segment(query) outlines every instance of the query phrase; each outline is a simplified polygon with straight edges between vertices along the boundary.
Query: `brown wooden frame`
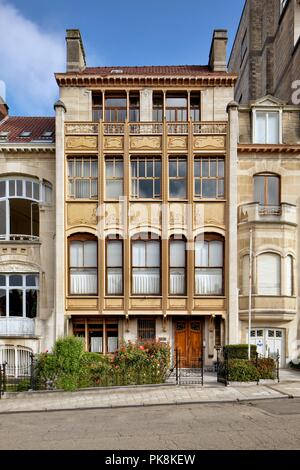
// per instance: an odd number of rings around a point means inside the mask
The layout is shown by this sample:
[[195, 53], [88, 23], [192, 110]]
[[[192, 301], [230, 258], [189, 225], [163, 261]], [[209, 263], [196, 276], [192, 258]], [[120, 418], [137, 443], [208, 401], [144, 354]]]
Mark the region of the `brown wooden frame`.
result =
[[[105, 242], [105, 289], [106, 297], [113, 297], [111, 298], [119, 297], [123, 297], [124, 295], [124, 240], [118, 235], [114, 236], [110, 236], [106, 237]], [[122, 246], [122, 266], [118, 267], [115, 268], [120, 269], [122, 269], [122, 293], [118, 294], [109, 294], [107, 290], [108, 286], [108, 271], [109, 267], [107, 261], [107, 246], [108, 242], [121, 242]]]
[[[98, 251], [99, 253], [98, 241], [97, 237], [95, 235], [88, 233], [76, 233], [78, 234], [73, 234], [68, 237], [68, 290], [69, 296], [76, 297], [74, 298], [83, 297], [96, 297], [99, 295], [99, 291], [98, 282], [99, 278]], [[95, 241], [97, 245], [97, 267], [92, 269], [96, 269], [97, 273], [97, 293], [93, 294], [75, 294], [71, 293], [71, 287], [70, 283], [71, 275], [70, 277], [72, 267], [70, 266], [70, 262], [71, 254], [70, 256], [71, 242], [73, 241], [78, 241], [82, 242], [89, 241]]]
[[[225, 246], [226, 248], [225, 242], [225, 238], [221, 235], [214, 233], [204, 233], [204, 234], [197, 236], [194, 241], [195, 245], [194, 252], [194, 290], [196, 297], [223, 297], [225, 290]], [[223, 266], [221, 267], [200, 266], [196, 266], [196, 242], [202, 240], [202, 239], [206, 242], [218, 241], [222, 241], [223, 245]], [[222, 294], [196, 294], [196, 285], [195, 281], [196, 277], [196, 270], [199, 269], [222, 269]], [[208, 258], [209, 260], [209, 253]]]
[[[187, 241], [186, 237], [182, 236], [181, 238], [175, 238], [179, 236], [175, 234], [176, 235], [172, 235], [169, 239], [168, 248], [169, 254], [168, 258], [169, 258], [168, 268], [169, 272], [169, 279], [168, 277], [169, 283], [168, 281], [169, 287], [169, 297], [173, 298], [182, 297], [186, 297], [187, 295], [187, 263], [188, 259], [187, 254]], [[185, 267], [179, 269], [184, 269], [185, 273], [185, 286], [184, 293], [182, 294], [171, 294], [170, 291], [170, 279], [171, 269], [174, 269], [170, 264], [171, 257], [170, 254], [171, 241], [181, 241], [185, 242]]]
[[[117, 94], [111, 93], [113, 94], [105, 93], [105, 98], [104, 96], [105, 103], [104, 118], [105, 122], [111, 122], [115, 123], [119, 122], [121, 123], [126, 122], [128, 116], [127, 115], [127, 95], [121, 93]], [[108, 106], [107, 104], [107, 100], [110, 99], [124, 99], [126, 103], [125, 106]], [[118, 115], [119, 112], [125, 112], [125, 118], [121, 120]], [[109, 112], [109, 119], [107, 119], [107, 112]], [[112, 117], [116, 117], [116, 119], [111, 119]]]
[[[166, 114], [166, 118], [167, 122], [187, 122], [188, 120], [188, 108], [189, 106], [188, 101], [188, 97], [187, 93], [169, 94], [167, 92], [166, 97], [166, 108], [165, 106]], [[168, 99], [173, 99], [175, 98], [182, 99], [186, 99], [186, 107], [180, 106], [168, 106]], [[168, 112], [172, 112], [171, 111], [175, 112], [175, 119], [170, 120], [169, 118], [168, 120]], [[184, 113], [185, 111], [186, 115], [186, 119], [182, 119], [180, 115], [180, 113]]]
[[[264, 173], [259, 173], [254, 175], [253, 178], [253, 184], [254, 202], [259, 202], [260, 201], [256, 201], [255, 186], [255, 178], [262, 177], [264, 178], [264, 203], [262, 207], [269, 207], [267, 206], [275, 207], [279, 207], [281, 204], [281, 176], [275, 173], [274, 173], [262, 172]], [[268, 204], [268, 187], [269, 185], [268, 178], [277, 178], [278, 184], [278, 204], [276, 205], [272, 204]]]
[[[184, 201], [188, 199], [188, 161], [187, 156], [175, 155], [171, 156], [169, 156], [168, 163], [168, 198], [173, 201], [173, 200]], [[172, 197], [170, 193], [170, 183], [172, 180], [176, 180], [176, 181], [180, 180], [185, 181], [185, 188], [186, 192], [185, 197], [180, 198]], [[179, 170], [179, 163], [180, 161], [184, 161], [186, 165], [186, 176], [184, 177], [178, 176]], [[176, 161], [176, 169], [177, 174], [174, 178], [174, 176], [170, 176], [170, 163]]]
[[[137, 234], [131, 238], [130, 248], [131, 264], [130, 262], [131, 270], [131, 296], [134, 297], [161, 297], [162, 293], [162, 244], [161, 237], [151, 232], [148, 233], [142, 232], [138, 234]], [[160, 289], [159, 293], [151, 294], [137, 294], [133, 293], [132, 289], [133, 285], [133, 271], [134, 267], [132, 263], [133, 257], [133, 248], [132, 243], [135, 241], [145, 241], [143, 242], [152, 241], [157, 241], [159, 242], [160, 250], [160, 268], [154, 267], [151, 268], [159, 269], [160, 275]]]
[[[163, 169], [162, 166], [162, 160], [161, 156], [140, 155], [138, 156], [132, 156], [130, 159], [130, 197], [134, 200], [143, 200], [147, 201], [152, 200], [160, 200], [162, 197], [162, 183], [163, 179], [162, 174]], [[152, 197], [150, 198], [140, 197], [139, 182], [141, 180], [152, 180]], [[153, 167], [153, 172], [154, 176], [146, 176], [147, 170], [147, 162], [151, 160]], [[145, 176], [139, 176], [139, 162], [141, 161], [145, 162]], [[138, 168], [137, 176], [132, 176], [132, 162], [138, 162], [137, 168]], [[159, 161], [161, 170], [160, 172], [160, 176], [158, 177], [155, 176], [155, 163]], [[160, 182], [160, 195], [155, 196], [155, 182], [159, 180]], [[137, 197], [133, 193], [133, 185], [136, 180], [137, 186]]]
[[[221, 200], [225, 199], [226, 195], [226, 171], [225, 158], [217, 156], [207, 156], [201, 157], [195, 156], [194, 161], [194, 180], [193, 184], [194, 186], [194, 195], [195, 199], [200, 200]], [[203, 195], [202, 185], [204, 180], [216, 180], [216, 196], [210, 198]], [[209, 176], [202, 176], [202, 165], [204, 161], [207, 161], [209, 166]], [[211, 162], [216, 160], [216, 170], [217, 176], [210, 176], [211, 170]], [[218, 196], [219, 181], [223, 181], [224, 190], [224, 194], [222, 196]], [[219, 176], [219, 163], [223, 162], [224, 166], [224, 176]], [[196, 193], [196, 181], [198, 180], [200, 181], [201, 191], [201, 195]], [[196, 173], [195, 168], [195, 164], [200, 162], [200, 176], [195, 176]]]
[[[77, 200], [90, 200], [94, 201], [98, 200], [99, 196], [99, 176], [98, 178], [99, 170], [99, 162], [97, 156], [82, 155], [74, 156], [68, 156], [67, 161], [67, 181], [68, 189], [67, 194], [68, 199]], [[86, 197], [82, 198], [76, 195], [76, 180], [89, 180], [89, 189], [90, 197]], [[81, 159], [81, 167], [84, 162], [89, 161], [90, 165], [90, 172], [89, 176], [75, 176], [76, 168], [76, 162]], [[91, 166], [92, 162], [97, 162], [97, 177], [92, 176]], [[94, 197], [92, 197], [92, 181], [97, 181], [97, 195]], [[69, 177], [69, 164], [72, 160], [74, 175]], [[74, 195], [70, 195], [69, 185], [72, 180], [74, 184]]]

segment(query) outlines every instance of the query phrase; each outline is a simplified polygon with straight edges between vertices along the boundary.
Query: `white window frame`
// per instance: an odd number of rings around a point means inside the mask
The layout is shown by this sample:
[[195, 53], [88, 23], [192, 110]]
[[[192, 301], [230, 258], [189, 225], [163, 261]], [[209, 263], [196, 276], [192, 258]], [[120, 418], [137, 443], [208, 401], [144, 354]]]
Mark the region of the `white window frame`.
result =
[[[0, 273], [0, 275], [5, 277], [5, 286], [0, 286], [0, 290], [4, 290], [6, 293], [6, 316], [0, 317], [1, 318], [28, 318], [33, 319], [26, 316], [26, 291], [33, 290], [39, 291], [39, 277], [38, 273]], [[22, 316], [9, 316], [9, 290], [22, 290]], [[9, 286], [9, 276], [22, 276], [22, 286]], [[36, 276], [37, 280], [37, 286], [26, 286], [26, 276]], [[37, 306], [37, 310], [35, 319], [38, 315], [38, 304]]]
[[[260, 145], [281, 145], [282, 143], [282, 109], [280, 108], [274, 107], [276, 108], [268, 107], [257, 107], [252, 110], [252, 143], [254, 144], [258, 144], [257, 141], [256, 125], [257, 121], [257, 113], [278, 113], [279, 117], [278, 122], [279, 129], [278, 130], [278, 143], [275, 144], [266, 142]], [[267, 128], [266, 137], [268, 137], [268, 118], [267, 121]]]

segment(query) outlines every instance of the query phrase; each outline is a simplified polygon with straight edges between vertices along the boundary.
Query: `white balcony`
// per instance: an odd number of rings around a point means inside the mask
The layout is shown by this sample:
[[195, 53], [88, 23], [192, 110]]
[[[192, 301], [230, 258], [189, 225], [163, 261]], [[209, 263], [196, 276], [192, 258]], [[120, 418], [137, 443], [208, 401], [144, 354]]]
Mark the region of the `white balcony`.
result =
[[0, 320], [0, 337], [30, 337], [35, 336], [35, 321], [34, 319], [18, 317], [2, 317]]
[[239, 223], [251, 223], [255, 222], [266, 223], [266, 222], [273, 223], [288, 224], [293, 225], [297, 225], [297, 207], [294, 205], [286, 203], [283, 203], [278, 206], [262, 206], [258, 203], [250, 203], [239, 206]]

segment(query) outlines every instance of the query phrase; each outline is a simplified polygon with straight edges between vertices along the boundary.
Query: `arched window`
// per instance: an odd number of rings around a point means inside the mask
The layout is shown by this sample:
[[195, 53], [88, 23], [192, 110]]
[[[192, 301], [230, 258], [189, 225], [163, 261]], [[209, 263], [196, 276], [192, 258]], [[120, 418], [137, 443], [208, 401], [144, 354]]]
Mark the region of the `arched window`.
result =
[[71, 295], [97, 295], [98, 291], [97, 260], [97, 241], [96, 237], [90, 234], [78, 234], [76, 235], [72, 235], [69, 239], [69, 291]]
[[201, 295], [206, 296], [210, 295], [217, 296], [223, 295], [224, 291], [223, 273], [224, 261], [224, 239], [220, 235], [214, 234], [205, 234], [205, 235], [197, 238], [195, 244], [195, 291], [196, 295]]
[[51, 202], [51, 193], [52, 189], [50, 184], [45, 182], [41, 183], [36, 179], [18, 177], [12, 178], [0, 178], [0, 239], [9, 240], [31, 240], [38, 239], [39, 235], [39, 204]]
[[169, 295], [186, 295], [186, 240], [183, 238], [179, 239], [179, 238], [172, 237], [169, 242]]
[[123, 243], [122, 239], [114, 237], [108, 237], [106, 241], [106, 294], [112, 296], [119, 295], [123, 295]]
[[242, 294], [244, 295], [248, 295], [249, 293], [249, 255], [245, 255], [242, 259]]
[[293, 257], [290, 255], [288, 255], [285, 261], [286, 275], [286, 295], [289, 296], [293, 296], [294, 294], [294, 285], [293, 266]]
[[272, 253], [265, 253], [257, 257], [257, 289], [258, 295], [275, 296], [281, 296], [281, 258], [279, 255]]
[[152, 234], [142, 234], [133, 238], [132, 241], [132, 295], [160, 295], [161, 291], [161, 242], [159, 237], [151, 233]]
[[280, 204], [280, 179], [278, 175], [272, 174], [262, 174], [254, 176], [254, 202], [258, 202], [262, 207], [269, 206], [278, 207]]

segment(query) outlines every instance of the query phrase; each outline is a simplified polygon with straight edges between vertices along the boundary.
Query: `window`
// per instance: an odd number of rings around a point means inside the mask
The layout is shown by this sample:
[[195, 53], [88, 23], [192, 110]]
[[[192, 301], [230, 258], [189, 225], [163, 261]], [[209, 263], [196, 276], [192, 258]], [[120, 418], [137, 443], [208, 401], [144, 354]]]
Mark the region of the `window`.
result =
[[221, 338], [221, 331], [222, 317], [220, 316], [216, 316], [214, 321], [215, 325], [215, 347], [220, 347], [222, 343]]
[[187, 161], [185, 157], [178, 157], [174, 158], [169, 158], [169, 197], [173, 199], [187, 199], [187, 184], [186, 180], [187, 174]]
[[22, 131], [19, 135], [18, 137], [25, 138], [27, 138], [31, 136], [32, 132], [30, 131]]
[[73, 322], [73, 332], [75, 336], [84, 338], [87, 346], [87, 350], [91, 352], [103, 354], [112, 354], [116, 352], [118, 348], [118, 321], [110, 318], [102, 319], [94, 319], [80, 318]]
[[50, 184], [46, 183], [41, 183], [37, 180], [23, 179], [21, 177], [14, 179], [0, 179], [0, 239], [11, 240], [36, 240], [39, 236], [39, 204], [48, 202], [51, 198], [52, 188]]
[[281, 296], [281, 258], [279, 255], [272, 253], [265, 253], [257, 257], [257, 291], [258, 295], [269, 296]]
[[205, 296], [209, 295], [218, 296], [223, 295], [223, 285], [224, 243], [222, 237], [215, 235], [208, 235], [208, 234], [203, 237], [196, 240], [195, 245], [195, 291], [196, 295], [201, 295]]
[[159, 93], [153, 93], [153, 121], [156, 122], [162, 122], [163, 120], [163, 95]]
[[121, 96], [110, 96], [108, 95], [105, 99], [105, 121], [108, 122], [125, 122], [127, 114], [127, 101], [126, 97], [119, 95]]
[[277, 175], [271, 174], [263, 174], [254, 176], [254, 201], [259, 203], [259, 205], [264, 207], [267, 206], [272, 206], [276, 208], [280, 205], [280, 179]]
[[168, 96], [167, 94], [166, 101], [166, 120], [170, 122], [183, 122], [187, 121], [187, 97], [185, 96], [176, 95], [172, 96], [172, 95]]
[[294, 277], [293, 273], [294, 269], [293, 257], [289, 255], [288, 255], [285, 261], [286, 275], [286, 295], [289, 296], [293, 296], [294, 294]]
[[106, 198], [109, 199], [117, 200], [122, 197], [124, 192], [123, 185], [123, 161], [121, 157], [116, 156], [111, 156], [105, 160], [106, 172]]
[[151, 157], [140, 157], [131, 159], [131, 167], [132, 189], [132, 198], [149, 199], [161, 198], [161, 160], [157, 158]]
[[186, 241], [173, 238], [171, 238], [169, 248], [169, 295], [186, 295]]
[[19, 378], [30, 377], [31, 373], [32, 356], [33, 352], [30, 348], [27, 348], [23, 346], [5, 345], [0, 345], [0, 364], [6, 363], [6, 374], [15, 378]]
[[137, 332], [138, 340], [141, 341], [154, 341], [156, 338], [156, 321], [153, 319], [138, 319], [138, 325]]
[[242, 294], [246, 296], [247, 295], [249, 295], [249, 277], [250, 271], [249, 260], [250, 256], [249, 255], [245, 255], [242, 259]]
[[102, 105], [102, 94], [94, 94], [93, 92], [92, 101], [92, 117], [94, 122], [96, 122], [100, 121], [101, 118], [102, 120], [102, 114], [103, 110]]
[[191, 93], [190, 98], [190, 117], [192, 121], [196, 122], [200, 122], [200, 92], [196, 93]]
[[160, 240], [156, 239], [151, 239], [150, 235], [145, 239], [142, 237], [132, 240], [132, 295], [159, 295], [161, 290], [161, 279], [160, 268], [161, 264], [160, 253]]
[[213, 157], [207, 157], [203, 158], [196, 158], [194, 162], [194, 177], [195, 185], [194, 189], [196, 198], [207, 199], [221, 199], [225, 197], [225, 185], [224, 181], [225, 173], [225, 162], [223, 158]]
[[69, 259], [70, 281], [70, 295], [97, 295], [98, 290], [97, 285], [97, 241], [94, 236], [87, 234], [79, 234], [77, 235], [73, 235], [69, 240]]
[[115, 296], [116, 295], [123, 295], [123, 244], [122, 240], [116, 239], [112, 239], [108, 238], [106, 244], [106, 294]]
[[254, 143], [261, 144], [280, 144], [279, 123], [279, 111], [272, 111], [268, 112], [264, 111], [255, 111], [255, 128]]
[[130, 95], [129, 106], [129, 121], [132, 122], [139, 122], [140, 120], [140, 106], [139, 95]]
[[87, 157], [75, 157], [68, 159], [68, 195], [70, 198], [81, 199], [97, 199], [98, 195], [98, 163], [95, 158]]
[[0, 317], [12, 317], [35, 318], [37, 315], [37, 295], [39, 287], [38, 284], [38, 274], [4, 274], [0, 276]]

